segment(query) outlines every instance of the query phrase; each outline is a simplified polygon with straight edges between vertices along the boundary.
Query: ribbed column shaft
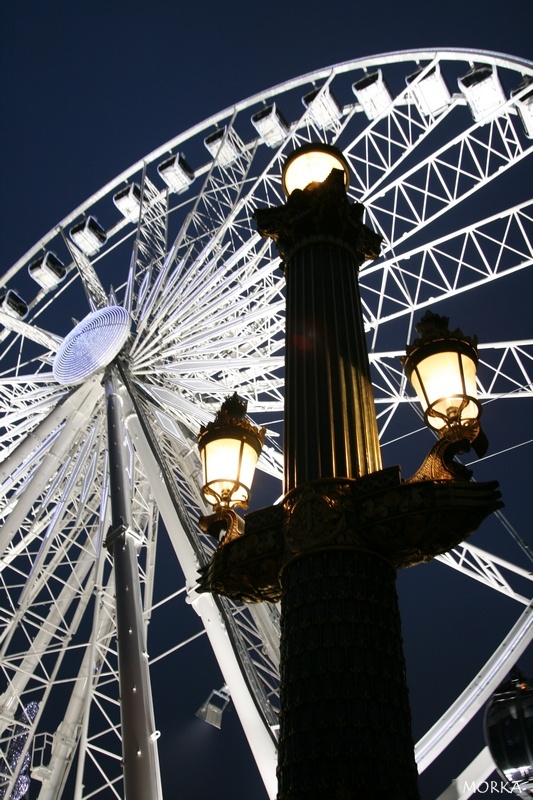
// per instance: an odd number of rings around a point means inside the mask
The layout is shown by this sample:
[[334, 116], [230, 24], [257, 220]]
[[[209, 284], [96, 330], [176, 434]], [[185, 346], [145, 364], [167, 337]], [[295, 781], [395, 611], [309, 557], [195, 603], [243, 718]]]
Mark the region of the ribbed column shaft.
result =
[[331, 550], [312, 553], [289, 563], [282, 576], [281, 701], [281, 721], [278, 768], [279, 789], [278, 800], [379, 800], [392, 797], [396, 800], [417, 800], [418, 794], [399, 614], [395, 586], [395, 570], [387, 561], [371, 553], [354, 550]]
[[285, 414], [285, 491], [321, 477], [349, 477], [354, 479], [381, 469], [381, 458], [364, 330], [361, 314], [356, 259], [344, 245], [324, 241], [301, 248], [292, 255], [286, 269], [287, 297]]

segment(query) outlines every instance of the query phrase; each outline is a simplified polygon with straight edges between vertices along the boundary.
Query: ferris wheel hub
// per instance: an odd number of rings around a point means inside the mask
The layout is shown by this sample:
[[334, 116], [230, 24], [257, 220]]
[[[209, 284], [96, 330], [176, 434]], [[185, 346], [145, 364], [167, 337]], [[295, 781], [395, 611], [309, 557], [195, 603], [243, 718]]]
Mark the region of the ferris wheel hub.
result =
[[66, 337], [58, 350], [53, 363], [53, 373], [56, 380], [63, 385], [77, 384], [101, 371], [112, 362], [127, 341], [131, 327], [131, 320], [127, 311], [122, 306], [110, 306], [93, 312], [86, 316]]

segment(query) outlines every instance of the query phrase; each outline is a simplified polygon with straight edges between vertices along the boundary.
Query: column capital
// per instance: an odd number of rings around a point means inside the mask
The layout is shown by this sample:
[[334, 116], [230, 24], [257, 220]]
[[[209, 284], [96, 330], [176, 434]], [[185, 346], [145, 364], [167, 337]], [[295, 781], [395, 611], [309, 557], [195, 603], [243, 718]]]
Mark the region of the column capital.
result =
[[356, 259], [359, 265], [368, 259], [373, 259], [379, 256], [382, 238], [363, 223], [364, 206], [357, 202], [350, 202], [345, 191], [343, 171], [334, 169], [323, 183], [311, 185], [303, 190], [295, 189], [282, 206], [256, 209], [254, 215], [259, 233], [266, 238], [272, 238], [286, 267], [294, 252], [304, 246], [322, 242], [334, 242], [349, 249]]

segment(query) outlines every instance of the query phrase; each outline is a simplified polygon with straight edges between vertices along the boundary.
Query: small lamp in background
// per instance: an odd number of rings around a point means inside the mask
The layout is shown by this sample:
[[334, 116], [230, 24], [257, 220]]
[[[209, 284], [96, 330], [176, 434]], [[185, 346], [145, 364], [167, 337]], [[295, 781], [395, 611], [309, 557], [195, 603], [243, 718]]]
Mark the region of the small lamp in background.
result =
[[[407, 349], [407, 354], [402, 362], [407, 377], [413, 385], [423, 410], [426, 424], [438, 432], [441, 437], [459, 434], [473, 443], [480, 435], [479, 418], [481, 414], [481, 407], [477, 398], [476, 373], [478, 360], [477, 353], [477, 339], [465, 336], [459, 329], [451, 332], [448, 328], [448, 318], [427, 312], [415, 329], [421, 335]], [[479, 456], [479, 447], [486, 449], [486, 438], [482, 435], [480, 440], [474, 447]]]
[[239, 507], [247, 508], [256, 464], [262, 449], [266, 429], [254, 426], [246, 417], [247, 402], [235, 394], [223, 403], [214, 421], [201, 428], [198, 440], [198, 445], [203, 468], [203, 492], [208, 502], [217, 510]]

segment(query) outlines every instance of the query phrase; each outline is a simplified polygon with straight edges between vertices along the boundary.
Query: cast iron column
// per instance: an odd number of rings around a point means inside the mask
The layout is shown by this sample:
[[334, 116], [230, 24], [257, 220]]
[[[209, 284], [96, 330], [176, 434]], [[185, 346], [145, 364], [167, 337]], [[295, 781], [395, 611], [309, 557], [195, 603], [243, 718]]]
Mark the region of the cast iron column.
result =
[[274, 239], [283, 258], [287, 284], [285, 450], [285, 553], [281, 575], [281, 708], [278, 772], [279, 800], [362, 800], [395, 796], [395, 800], [414, 800], [418, 793], [394, 568], [386, 553], [359, 534], [350, 514], [346, 480], [382, 473], [376, 421], [358, 287], [358, 268], [364, 259], [378, 256], [380, 238], [362, 224], [363, 206], [348, 203], [342, 173], [335, 170], [324, 184], [292, 193], [284, 207], [257, 211], [259, 233]]

